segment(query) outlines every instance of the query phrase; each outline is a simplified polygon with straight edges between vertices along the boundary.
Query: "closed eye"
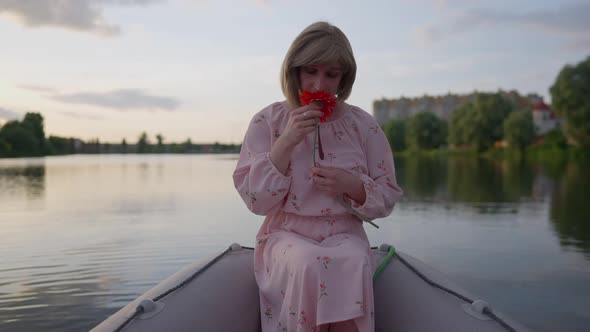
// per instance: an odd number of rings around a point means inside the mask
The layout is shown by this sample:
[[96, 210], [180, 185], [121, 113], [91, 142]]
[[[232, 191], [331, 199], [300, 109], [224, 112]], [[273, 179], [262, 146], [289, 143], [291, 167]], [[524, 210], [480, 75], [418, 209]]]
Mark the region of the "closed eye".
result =
[[329, 72], [328, 71], [327, 76], [331, 78], [336, 78], [340, 76], [342, 74], [339, 72]]
[[308, 66], [304, 67], [303, 66], [303, 71], [308, 74], [315, 74], [317, 71], [318, 70], [312, 67], [306, 67]]

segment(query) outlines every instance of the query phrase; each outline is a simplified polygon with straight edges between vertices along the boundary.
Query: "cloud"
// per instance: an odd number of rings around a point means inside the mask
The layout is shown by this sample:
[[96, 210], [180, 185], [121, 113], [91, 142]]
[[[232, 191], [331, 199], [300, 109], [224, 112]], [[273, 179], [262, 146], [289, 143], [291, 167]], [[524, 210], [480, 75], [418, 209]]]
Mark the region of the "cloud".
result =
[[17, 86], [22, 89], [31, 91], [35, 92], [48, 93], [55, 93], [56, 91], [55, 89], [43, 86], [33, 85], [24, 84], [22, 85]]
[[580, 38], [570, 42], [567, 46], [568, 50], [579, 51], [590, 51], [590, 38]]
[[103, 7], [107, 5], [130, 6], [142, 6], [161, 1], [162, 0], [44, 0], [40, 1], [34, 0], [0, 0], [0, 15], [5, 14], [15, 17], [25, 26], [30, 27], [55, 26], [73, 30], [93, 33], [106, 36], [113, 36], [121, 33], [120, 27], [106, 22], [102, 14]]
[[436, 24], [425, 26], [418, 28], [416, 32], [419, 38], [423, 43], [428, 45], [441, 40], [449, 36], [459, 34], [467, 31], [471, 31], [480, 26], [517, 25], [523, 26], [575, 39], [585, 38], [588, 31], [590, 31], [590, 21], [587, 17], [587, 13], [590, 12], [590, 3], [576, 3], [563, 6], [556, 9], [548, 9], [536, 10], [523, 13], [517, 13], [510, 11], [502, 11], [490, 9], [478, 9], [470, 10], [457, 16], [454, 20], [446, 24]]
[[137, 89], [121, 89], [103, 93], [84, 92], [69, 94], [60, 94], [50, 97], [53, 99], [64, 103], [77, 104], [81, 104], [97, 106], [114, 109], [119, 111], [140, 110], [175, 110], [181, 103], [174, 98], [148, 95], [143, 90]]
[[71, 117], [79, 119], [84, 118], [94, 120], [103, 120], [104, 118], [105, 117], [94, 115], [92, 115], [82, 114], [78, 112], [66, 111], [60, 113], [62, 114]]
[[12, 120], [20, 118], [21, 114], [16, 112], [5, 109], [0, 107], [0, 120]]

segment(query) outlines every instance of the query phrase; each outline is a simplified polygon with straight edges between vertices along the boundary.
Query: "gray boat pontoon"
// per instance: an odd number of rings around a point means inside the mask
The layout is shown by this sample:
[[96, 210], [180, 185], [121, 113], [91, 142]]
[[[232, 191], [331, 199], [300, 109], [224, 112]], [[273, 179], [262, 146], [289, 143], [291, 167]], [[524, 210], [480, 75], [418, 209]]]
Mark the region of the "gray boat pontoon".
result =
[[[184, 268], [145, 293], [94, 328], [92, 331], [223, 331], [260, 332], [260, 316], [258, 290], [253, 271], [253, 249], [234, 244], [216, 257]], [[447, 279], [444, 275], [409, 255], [395, 251], [391, 246], [383, 245], [372, 250], [379, 264], [374, 281], [376, 331], [398, 332], [415, 331], [476, 331], [480, 332], [511, 331], [529, 331], [528, 329], [491, 308], [485, 303]]]

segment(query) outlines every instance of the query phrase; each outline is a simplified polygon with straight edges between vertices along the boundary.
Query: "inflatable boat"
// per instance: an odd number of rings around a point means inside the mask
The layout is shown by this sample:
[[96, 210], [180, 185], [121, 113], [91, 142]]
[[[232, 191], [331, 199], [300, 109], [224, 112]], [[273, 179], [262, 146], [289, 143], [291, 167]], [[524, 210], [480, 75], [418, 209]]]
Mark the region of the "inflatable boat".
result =
[[[221, 253], [207, 260], [185, 267], [130, 303], [94, 328], [94, 332], [113, 331], [220, 331], [260, 332], [260, 316], [258, 290], [253, 271], [253, 249], [234, 244]], [[371, 249], [379, 264], [374, 276], [375, 326], [377, 331], [393, 332], [420, 331], [476, 331], [480, 332], [529, 331], [529, 329], [514, 321], [452, 282], [440, 272], [407, 254], [397, 251], [390, 244]]]

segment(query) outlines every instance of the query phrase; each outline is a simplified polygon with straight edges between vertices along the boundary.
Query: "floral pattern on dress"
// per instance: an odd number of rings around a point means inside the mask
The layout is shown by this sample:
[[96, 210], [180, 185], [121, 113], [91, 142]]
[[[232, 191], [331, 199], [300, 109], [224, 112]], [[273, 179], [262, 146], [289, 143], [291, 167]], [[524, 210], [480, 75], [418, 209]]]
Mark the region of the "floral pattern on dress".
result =
[[332, 215], [332, 210], [329, 208], [325, 208], [327, 209], [323, 209], [320, 211], [321, 217], [318, 218], [328, 223], [330, 226], [334, 226], [335, 222], [336, 224], [336, 220]]
[[298, 201], [296, 194], [292, 193], [290, 195], [291, 204], [297, 211], [301, 211], [301, 207]]
[[319, 283], [320, 290], [320, 294], [319, 299], [320, 299], [324, 296], [328, 296], [327, 291], [327, 287], [325, 282], [323, 281]]
[[319, 256], [315, 259], [320, 263], [321, 263], [327, 271], [330, 264], [332, 259], [328, 256], [319, 257], [321, 256]]
[[258, 124], [262, 122], [266, 119], [265, 115], [262, 115], [258, 116], [252, 121], [256, 124]]
[[272, 320], [272, 308], [269, 306], [267, 306], [264, 312], [264, 314], [268, 320]]
[[307, 321], [308, 322], [306, 314], [304, 310], [302, 310], [299, 315], [297, 322], [297, 324], [303, 326], [303, 325], [307, 325]]
[[256, 192], [246, 192], [246, 194], [250, 199], [252, 205], [255, 205], [257, 200], [256, 197]]
[[329, 152], [328, 154], [327, 152], [327, 157], [330, 162], [330, 163], [334, 163], [334, 159], [336, 159], [335, 153], [331, 152]]
[[359, 305], [360, 310], [363, 311], [364, 311], [364, 307], [365, 309], [363, 301], [356, 301], [355, 304]]
[[283, 251], [283, 256], [286, 255], [286, 254], [289, 250], [290, 249], [293, 247], [293, 244], [287, 244], [287, 245]]
[[281, 322], [279, 322], [278, 325], [278, 330], [282, 332], [288, 332], [287, 324], [285, 324]]
[[368, 190], [368, 191], [373, 192], [377, 190], [378, 188], [378, 184], [371, 179], [369, 178], [362, 179], [365, 186]]
[[288, 190], [285, 188], [280, 188], [278, 189], [267, 189], [268, 194], [271, 196], [277, 196], [277, 195], [285, 192]]

